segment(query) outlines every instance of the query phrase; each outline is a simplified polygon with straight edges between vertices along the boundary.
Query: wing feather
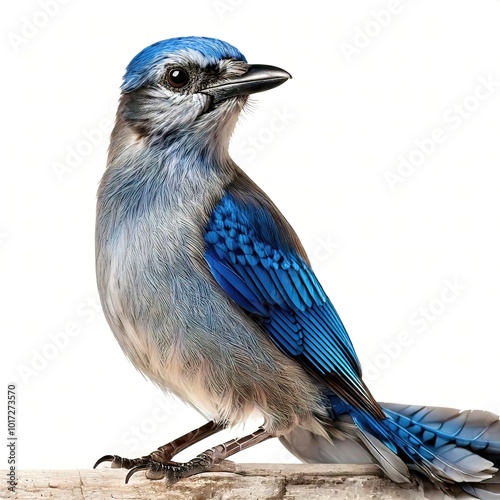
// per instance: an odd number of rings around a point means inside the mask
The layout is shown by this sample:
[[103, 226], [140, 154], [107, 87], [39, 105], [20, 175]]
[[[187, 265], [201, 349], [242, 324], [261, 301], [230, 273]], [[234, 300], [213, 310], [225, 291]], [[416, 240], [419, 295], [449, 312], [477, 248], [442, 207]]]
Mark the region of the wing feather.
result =
[[205, 238], [206, 248], [205, 257], [214, 278], [231, 298], [244, 310], [255, 315], [255, 320], [283, 352], [292, 357], [316, 378], [348, 402], [358, 408], [362, 408], [378, 418], [384, 418], [384, 414], [362, 381], [360, 365], [349, 337], [339, 317], [313, 272], [296, 235], [281, 214], [260, 190], [245, 189], [245, 185], [235, 183], [214, 208], [206, 228]]

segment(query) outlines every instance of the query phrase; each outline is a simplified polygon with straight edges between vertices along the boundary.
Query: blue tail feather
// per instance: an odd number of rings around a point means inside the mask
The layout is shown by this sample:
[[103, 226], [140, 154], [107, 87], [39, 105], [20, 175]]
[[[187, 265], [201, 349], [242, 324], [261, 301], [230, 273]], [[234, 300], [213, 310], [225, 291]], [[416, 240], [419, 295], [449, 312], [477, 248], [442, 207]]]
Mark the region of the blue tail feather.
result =
[[500, 465], [500, 421], [498, 415], [485, 411], [471, 410], [461, 411], [456, 409], [386, 403], [379, 403], [388, 418], [380, 420], [344, 402], [336, 396], [330, 396], [332, 407], [332, 416], [339, 421], [349, 417], [359, 430], [355, 438], [363, 443], [386, 473], [393, 480], [399, 476], [401, 483], [405, 482], [405, 474], [401, 467], [400, 459], [406, 464], [407, 474], [411, 471], [424, 474], [433, 482], [448, 493], [455, 492], [453, 484], [457, 483], [459, 489], [482, 499], [500, 498], [500, 474], [497, 469]]
[[469, 447], [471, 451], [480, 452], [481, 456], [486, 457], [494, 461], [500, 459], [500, 421], [497, 415], [490, 412], [478, 410], [465, 410], [460, 412], [451, 408], [443, 408], [415, 406], [387, 403], [382, 403], [385, 412], [396, 422], [410, 431], [410, 425], [412, 434], [416, 435], [424, 442], [437, 447], [450, 442], [462, 447]]

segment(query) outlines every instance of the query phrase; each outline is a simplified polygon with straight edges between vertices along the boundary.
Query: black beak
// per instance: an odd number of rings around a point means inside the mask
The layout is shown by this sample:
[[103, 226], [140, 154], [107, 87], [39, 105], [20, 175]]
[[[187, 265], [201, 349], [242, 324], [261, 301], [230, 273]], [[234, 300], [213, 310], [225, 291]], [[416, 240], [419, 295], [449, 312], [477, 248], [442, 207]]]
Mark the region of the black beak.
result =
[[206, 88], [202, 92], [212, 96], [214, 104], [229, 98], [237, 96], [253, 94], [271, 89], [280, 85], [292, 77], [288, 72], [277, 67], [266, 65], [250, 65], [247, 72], [233, 79], [217, 85]]

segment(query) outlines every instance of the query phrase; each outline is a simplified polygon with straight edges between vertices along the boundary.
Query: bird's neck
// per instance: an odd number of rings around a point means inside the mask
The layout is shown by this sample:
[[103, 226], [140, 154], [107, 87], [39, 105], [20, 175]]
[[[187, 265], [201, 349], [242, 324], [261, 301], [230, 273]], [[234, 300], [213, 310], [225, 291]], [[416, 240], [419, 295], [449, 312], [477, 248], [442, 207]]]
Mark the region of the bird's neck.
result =
[[175, 141], [149, 143], [139, 137], [130, 129], [122, 129], [119, 134], [114, 130], [110, 147], [108, 166], [101, 182], [98, 195], [104, 207], [111, 211], [127, 215], [141, 213], [155, 206], [168, 210], [187, 203], [198, 203], [206, 207], [215, 204], [222, 195], [227, 185], [234, 179], [237, 168], [226, 151], [203, 146], [203, 142], [195, 142], [188, 134], [178, 136]]

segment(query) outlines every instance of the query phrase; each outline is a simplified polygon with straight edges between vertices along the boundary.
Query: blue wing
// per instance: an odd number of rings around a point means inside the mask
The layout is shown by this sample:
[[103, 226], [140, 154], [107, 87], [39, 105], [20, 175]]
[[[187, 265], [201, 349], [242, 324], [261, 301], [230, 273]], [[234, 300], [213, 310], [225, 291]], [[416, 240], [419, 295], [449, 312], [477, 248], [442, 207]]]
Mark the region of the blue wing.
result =
[[382, 411], [362, 381], [360, 365], [349, 337], [338, 315], [310, 267], [307, 257], [291, 227], [265, 194], [244, 174], [241, 178], [230, 186], [225, 195], [215, 207], [206, 228], [205, 237], [205, 258], [215, 279], [230, 297], [259, 323], [278, 347], [289, 356], [294, 358], [312, 375], [354, 407], [363, 409], [380, 418], [384, 418]]

